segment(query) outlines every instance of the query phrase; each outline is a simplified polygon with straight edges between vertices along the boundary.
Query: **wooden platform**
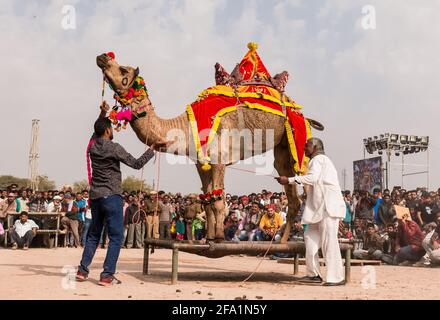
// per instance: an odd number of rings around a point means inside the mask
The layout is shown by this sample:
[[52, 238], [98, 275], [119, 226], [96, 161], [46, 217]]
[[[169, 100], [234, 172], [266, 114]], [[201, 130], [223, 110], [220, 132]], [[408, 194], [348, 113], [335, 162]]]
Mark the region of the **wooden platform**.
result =
[[[363, 260], [351, 259], [351, 263], [350, 261], [351, 266], [357, 266], [376, 265], [382, 265], [382, 262], [379, 260]], [[279, 263], [286, 264], [294, 264], [294, 259], [292, 258], [281, 258], [277, 259], [278, 264]], [[305, 265], [305, 259], [300, 257], [298, 261], [299, 265]], [[324, 259], [320, 259], [320, 264], [321, 266], [325, 266], [325, 264]], [[345, 264], [345, 259], [343, 259], [343, 260]]]
[[[216, 242], [188, 241], [183, 241], [163, 240], [147, 238], [144, 243], [144, 251], [143, 274], [148, 275], [149, 255], [151, 246], [169, 249], [172, 249], [172, 264], [171, 283], [176, 285], [178, 273], [178, 252], [181, 251], [198, 255], [210, 258], [220, 258], [229, 255], [237, 255], [241, 254], [248, 255], [262, 255], [266, 253], [269, 255], [276, 253], [290, 253], [294, 255], [293, 261], [294, 267], [293, 274], [297, 275], [300, 258], [299, 254], [305, 254], [305, 246], [304, 242], [296, 241], [291, 241], [284, 243], [265, 241], [248, 241], [236, 242], [226, 241]], [[345, 253], [346, 262], [345, 266], [345, 273], [346, 281], [350, 282], [350, 273], [352, 244], [340, 242], [340, 246], [341, 252]]]

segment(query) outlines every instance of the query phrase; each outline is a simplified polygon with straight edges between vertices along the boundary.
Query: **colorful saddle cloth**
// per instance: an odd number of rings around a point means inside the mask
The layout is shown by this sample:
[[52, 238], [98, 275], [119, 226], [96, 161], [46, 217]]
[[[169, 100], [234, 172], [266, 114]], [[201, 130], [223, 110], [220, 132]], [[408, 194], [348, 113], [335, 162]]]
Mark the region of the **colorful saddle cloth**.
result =
[[[205, 163], [210, 161], [206, 151], [216, 134], [220, 123], [221, 117], [230, 112], [236, 111], [238, 106], [246, 107], [272, 113], [286, 119], [284, 123], [292, 156], [295, 161], [295, 171], [302, 174], [306, 168], [304, 149], [305, 143], [311, 136], [310, 124], [300, 111], [302, 107], [285, 94], [280, 93], [280, 87], [276, 87], [277, 76], [271, 78], [256, 51], [257, 46], [252, 43], [248, 45], [249, 51], [233, 72], [231, 76], [225, 72], [223, 68], [217, 64], [216, 82], [222, 84], [211, 87], [200, 93], [197, 100], [186, 108], [199, 161]], [[287, 80], [288, 74], [283, 81], [281, 90], [283, 90]], [[288, 73], [284, 71], [283, 75]]]

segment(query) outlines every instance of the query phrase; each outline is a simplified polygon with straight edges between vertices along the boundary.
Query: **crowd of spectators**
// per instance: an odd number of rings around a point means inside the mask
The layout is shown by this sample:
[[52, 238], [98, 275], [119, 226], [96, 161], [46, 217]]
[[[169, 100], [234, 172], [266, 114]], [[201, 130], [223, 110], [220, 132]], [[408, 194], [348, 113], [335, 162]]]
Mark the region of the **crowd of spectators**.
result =
[[[436, 192], [429, 192], [422, 188], [414, 190], [405, 190], [397, 187], [390, 191], [375, 189], [372, 194], [364, 191], [344, 191], [343, 196], [346, 203], [346, 217], [340, 222], [339, 235], [340, 241], [351, 241], [355, 244], [354, 258], [383, 260], [384, 263], [423, 266], [432, 266], [440, 263], [440, 189]], [[61, 212], [61, 227], [67, 231], [67, 242], [69, 247], [83, 247], [93, 218], [88, 203], [88, 190], [74, 193], [71, 187], [64, 187], [60, 190], [38, 192], [28, 189], [18, 189], [15, 184], [0, 192], [0, 238], [4, 233], [3, 229], [11, 228], [10, 237], [13, 249], [20, 247], [27, 249], [39, 229], [56, 229], [56, 218], [50, 217], [29, 219], [26, 213], [39, 212]], [[144, 192], [123, 192], [124, 203], [123, 218], [125, 229], [125, 239], [123, 244], [124, 248], [142, 248], [144, 238], [153, 238], [183, 240], [203, 240], [206, 236], [206, 215], [198, 195], [149, 191]], [[226, 241], [279, 241], [285, 229], [288, 201], [285, 193], [263, 190], [259, 193], [252, 193], [248, 195], [225, 195], [226, 209], [224, 224]], [[307, 225], [301, 225], [301, 213], [305, 207], [306, 194], [302, 194], [300, 211], [295, 218], [289, 240], [302, 240]], [[41, 246], [53, 247], [53, 235], [43, 234], [40, 240]], [[7, 226], [7, 212], [17, 212], [22, 213], [11, 226]], [[105, 227], [99, 244], [104, 248], [107, 244], [108, 238]], [[400, 217], [395, 208], [407, 208], [408, 214]]]

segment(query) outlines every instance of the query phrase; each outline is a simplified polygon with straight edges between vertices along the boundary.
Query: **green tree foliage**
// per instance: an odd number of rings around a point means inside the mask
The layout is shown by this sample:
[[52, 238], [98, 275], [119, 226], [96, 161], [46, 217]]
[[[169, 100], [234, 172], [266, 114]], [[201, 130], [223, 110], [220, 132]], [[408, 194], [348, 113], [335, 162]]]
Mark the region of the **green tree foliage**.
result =
[[83, 190], [87, 190], [89, 189], [89, 185], [88, 180], [84, 179], [79, 181], [74, 182], [73, 187], [73, 191], [76, 192], [82, 192]]
[[[10, 175], [4, 175], [0, 176], [0, 189], [4, 189], [11, 185], [12, 184], [16, 184], [18, 185], [18, 189], [23, 188], [25, 188], [30, 186], [30, 180], [26, 178], [21, 178]], [[46, 191], [56, 189], [55, 182], [51, 180], [50, 181], [47, 175], [42, 175], [38, 177], [39, 185], [38, 190], [41, 191]]]
[[143, 180], [137, 178], [133, 176], [127, 176], [122, 182], [122, 190], [130, 192], [134, 191], [138, 191], [142, 188], [143, 191], [147, 191], [152, 190], [151, 186], [150, 186]]

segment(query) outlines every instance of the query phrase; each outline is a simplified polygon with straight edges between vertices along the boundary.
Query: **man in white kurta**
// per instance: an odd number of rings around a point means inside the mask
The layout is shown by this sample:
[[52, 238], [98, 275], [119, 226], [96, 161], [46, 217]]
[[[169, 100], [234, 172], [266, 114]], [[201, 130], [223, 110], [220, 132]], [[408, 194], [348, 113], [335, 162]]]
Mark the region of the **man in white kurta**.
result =
[[306, 224], [307, 228], [304, 235], [306, 250], [306, 260], [307, 276], [301, 279], [303, 282], [313, 282], [318, 283], [322, 282], [323, 277], [320, 271], [319, 256], [318, 252], [321, 247], [327, 270], [326, 282], [323, 284], [328, 286], [345, 284], [343, 266], [338, 239], [338, 229], [340, 220], [345, 217], [346, 209], [339, 184], [337, 172], [332, 162], [324, 153], [323, 145], [321, 140], [316, 138], [312, 138], [307, 141], [305, 149], [305, 155], [312, 159], [310, 160], [307, 173], [302, 176], [288, 177], [278, 177], [277, 180], [282, 184], [298, 184], [304, 186], [307, 196], [305, 207], [302, 218], [302, 224]]

